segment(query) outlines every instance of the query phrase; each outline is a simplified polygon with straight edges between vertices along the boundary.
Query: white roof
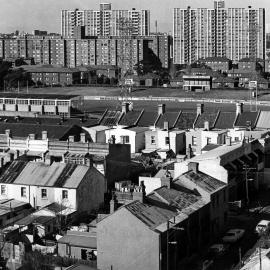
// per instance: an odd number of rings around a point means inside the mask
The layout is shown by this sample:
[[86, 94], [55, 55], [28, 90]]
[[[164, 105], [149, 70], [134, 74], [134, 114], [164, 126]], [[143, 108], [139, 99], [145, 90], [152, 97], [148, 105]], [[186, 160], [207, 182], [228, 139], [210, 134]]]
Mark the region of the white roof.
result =
[[270, 221], [268, 220], [261, 220], [258, 224], [257, 226], [260, 225], [266, 226], [269, 225]]

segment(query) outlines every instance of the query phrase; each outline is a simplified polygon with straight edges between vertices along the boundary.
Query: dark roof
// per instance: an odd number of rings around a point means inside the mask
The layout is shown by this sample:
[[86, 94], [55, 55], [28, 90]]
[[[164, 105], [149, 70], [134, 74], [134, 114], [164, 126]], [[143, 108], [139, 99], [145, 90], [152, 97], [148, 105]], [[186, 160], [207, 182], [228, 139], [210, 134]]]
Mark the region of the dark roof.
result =
[[219, 114], [219, 115], [215, 124], [215, 128], [218, 129], [224, 129], [233, 128], [234, 122], [236, 118], [236, 114], [233, 112], [225, 112], [221, 111]]
[[208, 57], [206, 58], [201, 60], [204, 62], [227, 62], [231, 61], [231, 60], [225, 57]]
[[234, 78], [230, 77], [217, 77], [219, 78], [215, 78], [213, 81], [213, 83], [235, 83], [236, 81]]
[[144, 111], [144, 112], [137, 124], [138, 126], [145, 127], [154, 126], [155, 123], [158, 117], [158, 113], [156, 112]]
[[144, 111], [129, 111], [129, 112], [123, 115], [123, 116], [119, 122], [120, 125], [129, 126], [131, 126], [136, 125], [139, 119], [139, 118], [143, 112]]
[[15, 180], [23, 170], [26, 167], [27, 163], [28, 162], [20, 161], [13, 161], [4, 171], [0, 176], [0, 183], [13, 183]]
[[214, 178], [199, 171], [197, 172], [191, 171], [189, 171], [185, 173], [177, 178], [178, 179], [173, 182], [176, 184], [177, 184], [181, 185], [181, 181], [187, 179], [191, 181], [206, 191], [210, 193], [212, 193], [226, 186], [226, 184]]
[[170, 219], [177, 214], [177, 213], [176, 209], [171, 209], [158, 207], [142, 203], [138, 201], [135, 201], [125, 206], [125, 208], [135, 216], [149, 227], [154, 228]]
[[214, 149], [215, 149], [221, 145], [213, 144], [209, 144], [207, 145], [200, 150], [205, 151], [210, 151]]
[[33, 215], [31, 214], [15, 222], [16, 225], [22, 225], [26, 226], [34, 223], [39, 224], [45, 224], [56, 218], [57, 217], [51, 216], [45, 216]]
[[235, 126], [238, 127], [247, 127], [249, 126], [254, 127], [256, 123], [257, 118], [259, 114], [259, 112], [243, 112], [242, 114], [238, 115], [235, 122]]
[[38, 72], [47, 73], [72, 73], [79, 72], [79, 70], [75, 68], [70, 68], [58, 66], [48, 65], [22, 65], [24, 66], [20, 66], [17, 68], [22, 68], [26, 71], [32, 73], [40, 73]]
[[165, 112], [164, 114], [160, 116], [155, 126], [163, 129], [164, 127], [164, 123], [167, 122], [169, 123], [169, 128], [174, 128], [175, 125], [179, 117], [180, 113], [181, 112]]
[[192, 129], [197, 116], [197, 113], [195, 112], [182, 112], [175, 126], [175, 128], [183, 130], [190, 129]]
[[194, 126], [196, 128], [204, 128], [204, 124], [207, 120], [209, 122], [209, 126], [210, 128], [214, 126], [216, 118], [217, 118], [217, 113], [205, 112], [203, 114], [199, 115]]
[[76, 139], [78, 139], [82, 130], [82, 128], [78, 126], [68, 126], [54, 125], [38, 124], [34, 123], [30, 124], [26, 123], [12, 123], [0, 122], [0, 134], [5, 134], [5, 130], [10, 130], [11, 136], [14, 137], [22, 138], [26, 138], [31, 134], [35, 134], [35, 138], [37, 139], [41, 139], [42, 137], [42, 131], [47, 131], [47, 135], [48, 139], [67, 140], [69, 136], [70, 135], [74, 135]]
[[245, 58], [243, 58], [238, 61], [241, 62], [256, 62], [254, 61], [259, 62], [264, 62], [264, 60], [259, 58], [254, 59], [256, 58], [253, 58], [249, 57], [251, 58], [247, 57]]
[[100, 123], [100, 125], [107, 126], [115, 126], [117, 125], [120, 118], [122, 114], [122, 112], [120, 111], [114, 111], [108, 110], [105, 114]]
[[30, 99], [51, 99], [56, 100], [54, 99], [63, 100], [68, 100], [79, 96], [77, 95], [67, 95], [49, 94], [37, 94], [15, 93], [2, 93], [4, 92], [0, 93], [0, 98], [13, 98]]
[[77, 265], [73, 265], [65, 269], [68, 270], [97, 270], [97, 268], [95, 267], [90, 266], [81, 264], [75, 264]]

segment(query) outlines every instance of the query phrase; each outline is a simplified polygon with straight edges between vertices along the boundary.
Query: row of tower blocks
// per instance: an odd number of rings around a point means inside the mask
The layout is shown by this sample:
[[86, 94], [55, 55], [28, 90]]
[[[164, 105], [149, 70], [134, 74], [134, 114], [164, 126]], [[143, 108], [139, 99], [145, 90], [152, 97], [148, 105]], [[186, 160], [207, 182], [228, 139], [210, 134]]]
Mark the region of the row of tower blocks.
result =
[[130, 69], [141, 60], [146, 58], [149, 47], [160, 60], [164, 68], [168, 68], [172, 57], [175, 64], [185, 64], [192, 63], [202, 58], [213, 57], [226, 57], [237, 63], [242, 58], [258, 58], [265, 59], [266, 44], [265, 33], [265, 9], [261, 8], [255, 9], [250, 6], [246, 8], [225, 8], [225, 0], [214, 0], [214, 8], [173, 8], [173, 16], [172, 35], [165, 34], [150, 33], [150, 10], [112, 10], [111, 4], [102, 3], [99, 10], [61, 10], [61, 31], [62, 37], [48, 37], [27, 36], [23, 38], [5, 39], [0, 39], [0, 57], [5, 59], [22, 57], [27, 58], [34, 58], [36, 64], [51, 64], [71, 67], [91, 65], [117, 65], [123, 70]]
[[108, 65], [117, 65], [123, 70], [127, 70], [131, 68], [141, 60], [146, 58], [150, 50], [159, 58], [164, 68], [169, 68], [170, 50], [172, 42], [169, 35], [154, 35], [155, 36], [132, 37], [134, 36], [120, 37], [94, 37], [87, 39], [70, 39], [43, 37], [38, 38], [31, 36], [18, 39], [4, 39], [0, 40], [0, 58], [6, 59], [13, 58], [34, 58], [35, 64], [46, 64], [59, 65], [73, 68], [77, 66]]
[[201, 58], [214, 57], [226, 57], [236, 62], [244, 58], [258, 58], [265, 59], [265, 51], [266, 47], [265, 36], [265, 9], [261, 8], [255, 9], [250, 6], [247, 8], [225, 8], [225, 1], [214, 1], [214, 8], [210, 9], [206, 8], [194, 8], [188, 7], [185, 9], [175, 7], [173, 16], [174, 20], [173, 28], [174, 50], [174, 63], [179, 64], [191, 63]]

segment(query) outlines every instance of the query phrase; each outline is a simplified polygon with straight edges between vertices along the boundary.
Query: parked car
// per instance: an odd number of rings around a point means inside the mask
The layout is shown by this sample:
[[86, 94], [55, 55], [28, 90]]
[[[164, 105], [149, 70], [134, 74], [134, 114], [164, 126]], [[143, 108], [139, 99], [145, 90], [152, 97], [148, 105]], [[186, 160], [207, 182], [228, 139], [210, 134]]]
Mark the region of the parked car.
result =
[[241, 229], [232, 229], [228, 231], [223, 238], [222, 237], [223, 242], [228, 243], [232, 243], [236, 242], [242, 238], [245, 232], [245, 230]]
[[227, 244], [217, 243], [219, 244], [215, 244], [210, 247], [208, 253], [213, 257], [219, 256], [224, 254], [229, 248], [229, 245]]
[[261, 220], [257, 225], [255, 229], [256, 233], [259, 233], [257, 234], [261, 235], [268, 232], [270, 228], [270, 221], [268, 220]]

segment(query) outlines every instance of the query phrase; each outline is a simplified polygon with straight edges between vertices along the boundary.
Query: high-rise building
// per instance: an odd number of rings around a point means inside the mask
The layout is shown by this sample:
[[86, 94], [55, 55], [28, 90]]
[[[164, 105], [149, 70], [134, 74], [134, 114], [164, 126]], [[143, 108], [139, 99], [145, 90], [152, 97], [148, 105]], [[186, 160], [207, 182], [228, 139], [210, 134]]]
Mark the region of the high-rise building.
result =
[[133, 8], [132, 10], [111, 10], [111, 4], [107, 3], [100, 3], [100, 10], [80, 10], [76, 9], [75, 11], [67, 10], [62, 10], [61, 15], [61, 33], [64, 38], [74, 38], [74, 27], [79, 26], [85, 26], [86, 36], [104, 36], [127, 35], [149, 35], [150, 31], [150, 10], [137, 10]]
[[254, 57], [265, 59], [265, 8], [254, 9], [250, 6], [247, 8], [233, 8], [225, 9], [225, 1], [215, 0], [213, 9], [201, 8], [193, 9], [189, 7], [185, 9], [175, 8], [173, 17], [174, 23], [173, 31], [174, 45], [173, 55], [175, 64], [184, 64], [191, 63], [201, 58], [212, 57], [226, 57], [236, 62], [245, 57], [256, 58]]

